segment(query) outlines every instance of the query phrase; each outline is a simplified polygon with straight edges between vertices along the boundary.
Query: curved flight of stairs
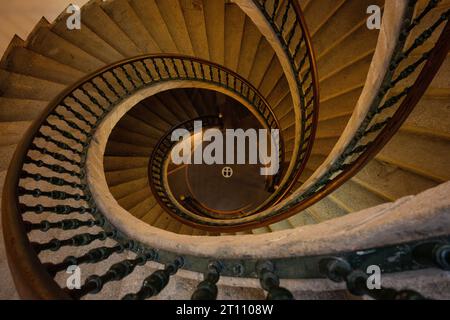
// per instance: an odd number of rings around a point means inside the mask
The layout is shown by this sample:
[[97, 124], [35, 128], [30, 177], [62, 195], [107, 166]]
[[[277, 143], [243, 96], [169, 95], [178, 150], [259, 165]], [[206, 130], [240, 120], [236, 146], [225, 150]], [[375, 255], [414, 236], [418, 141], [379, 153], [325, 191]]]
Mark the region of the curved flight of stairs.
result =
[[[52, 99], [67, 86], [95, 70], [119, 60], [145, 53], [177, 53], [204, 58], [223, 65], [235, 71], [255, 85], [268, 100], [279, 118], [287, 114], [294, 114], [289, 99], [279, 101], [288, 94], [288, 87], [280, 65], [271, 47], [255, 26], [236, 5], [228, 3], [222, 0], [198, 2], [171, 0], [160, 1], [150, 0], [117, 0], [113, 1], [91, 1], [82, 8], [82, 30], [69, 31], [66, 26], [66, 19], [68, 15], [64, 13], [51, 24], [43, 18], [25, 41], [17, 37], [12, 41], [1, 62], [0, 77], [0, 119], [6, 135], [2, 148], [5, 154], [11, 153], [26, 128]], [[9, 159], [5, 159], [0, 170], [5, 171]]]
[[[291, 225], [297, 226], [316, 223], [346, 214], [355, 212], [410, 195], [414, 195], [450, 180], [450, 153], [442, 150], [450, 150], [450, 94], [450, 60], [448, 57], [427, 92], [401, 129], [388, 144], [360, 173], [322, 201], [295, 216], [288, 219]], [[351, 106], [356, 105], [360, 90], [353, 91], [354, 97], [350, 97], [350, 88], [345, 89], [333, 98], [328, 100], [322, 79], [321, 95], [321, 106], [319, 130], [310, 161], [297, 186], [304, 182], [325, 159], [342, 132], [352, 112]], [[349, 36], [349, 43], [340, 47], [345, 57], [349, 57], [347, 49], [352, 52], [367, 50], [371, 32], [361, 20], [359, 33], [366, 33], [365, 37], [354, 34]], [[430, 48], [425, 47], [418, 50], [405, 62], [405, 66], [416, 60]], [[424, 20], [428, 26], [439, 17], [434, 12]], [[450, 1], [442, 1], [439, 6], [441, 12], [450, 8]], [[319, 73], [328, 62], [323, 63], [319, 52], [318, 57]], [[309, 2], [306, 6], [306, 17], [309, 10], [314, 10], [313, 5], [319, 2]], [[320, 41], [314, 38], [316, 51], [321, 49]], [[284, 222], [277, 226], [282, 229], [291, 227]], [[421, 11], [426, 3], [421, 0], [417, 9]], [[418, 36], [424, 29], [414, 30], [413, 36]], [[335, 78], [333, 89], [341, 82], [340, 78]], [[359, 88], [364, 84], [364, 78], [360, 78]], [[339, 53], [334, 53], [333, 58], [339, 59]], [[368, 69], [368, 61], [363, 64]], [[326, 35], [333, 34], [327, 30]], [[354, 83], [351, 79], [348, 83]]]
[[[14, 37], [0, 64], [0, 180], [4, 178], [11, 156], [27, 127], [62, 90], [93, 71], [122, 59], [146, 53], [178, 53], [203, 58], [223, 65], [247, 79], [267, 98], [282, 126], [288, 151], [286, 158], [290, 158], [294, 141], [294, 118], [288, 84], [274, 51], [252, 22], [236, 5], [224, 0], [185, 1], [181, 0], [116, 0], [104, 1], [92, 0], [82, 8], [83, 24], [81, 31], [68, 31], [65, 25], [65, 13], [51, 23], [42, 18], [26, 40]], [[450, 179], [450, 126], [450, 61], [448, 58], [427, 93], [399, 132], [375, 159], [350, 181], [322, 201], [287, 220], [262, 228], [240, 233], [260, 234], [317, 223], [423, 191]], [[315, 48], [320, 80], [321, 106], [317, 137], [310, 161], [297, 186], [301, 185], [324, 160], [342, 133], [361, 93], [376, 45], [378, 31], [366, 29], [366, 9], [368, 5], [383, 4], [383, 0], [300, 0]], [[107, 179], [112, 193], [122, 206], [134, 215], [155, 226], [172, 232], [200, 236], [221, 236], [183, 225], [173, 219], [159, 207], [149, 192], [147, 174], [149, 146], [157, 141], [157, 136], [184, 120], [206, 112], [209, 106], [217, 104], [213, 95], [196, 95], [194, 89], [191, 96], [182, 91], [165, 93], [137, 107], [121, 120], [111, 135], [104, 161]], [[248, 288], [219, 289], [225, 297], [262, 297], [262, 291], [245, 292]], [[184, 293], [192, 292], [193, 283], [181, 278], [172, 285]], [[450, 8], [450, 1], [445, 0], [440, 6]], [[128, 292], [130, 288], [120, 288], [119, 292]], [[193, 106], [184, 108], [180, 101]], [[117, 255], [118, 260], [125, 257]]]

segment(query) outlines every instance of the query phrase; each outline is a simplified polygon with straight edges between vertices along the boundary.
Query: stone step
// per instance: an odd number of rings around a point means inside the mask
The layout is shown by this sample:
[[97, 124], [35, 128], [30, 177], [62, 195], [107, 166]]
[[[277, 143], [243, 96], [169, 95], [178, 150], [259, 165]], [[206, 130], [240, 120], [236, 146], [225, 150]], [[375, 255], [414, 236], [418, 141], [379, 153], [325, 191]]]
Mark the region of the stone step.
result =
[[29, 100], [25, 99], [13, 98], [0, 97], [0, 121], [3, 122], [26, 121], [30, 121], [36, 119], [39, 114], [44, 111], [49, 101], [35, 100]]
[[157, 139], [129, 131], [120, 127], [115, 127], [110, 135], [109, 139], [113, 141], [122, 143], [126, 143], [140, 147], [147, 147], [154, 148], [159, 140]]
[[195, 56], [202, 58], [206, 60], [210, 60], [209, 53], [209, 47], [206, 26], [204, 6], [204, 1], [199, 0], [195, 2], [187, 1], [180, 1], [180, 4], [182, 11], [186, 28], [190, 39], [193, 51]]
[[365, 209], [379, 205], [386, 202], [386, 199], [382, 198], [363, 187], [355, 182], [351, 180], [348, 181], [338, 189], [332, 193], [329, 197], [341, 207], [350, 213], [356, 212]]
[[402, 130], [415, 131], [418, 133], [424, 133], [437, 136], [443, 138], [450, 138], [450, 127], [448, 124], [448, 119], [450, 119], [450, 105], [447, 100], [438, 99], [434, 99], [431, 97], [424, 97], [419, 103], [408, 118], [402, 127]]
[[108, 15], [101, 7], [102, 1], [95, 0], [90, 2], [82, 8], [81, 14], [83, 18], [83, 23], [99, 36], [102, 40], [106, 42], [123, 56], [126, 57], [131, 57], [139, 55], [143, 53], [140, 49], [127, 35]]
[[120, 170], [133, 169], [147, 167], [148, 163], [148, 157], [140, 157], [120, 156], [104, 156], [104, 168], [105, 172], [120, 171]]
[[150, 156], [153, 149], [152, 147], [141, 147], [131, 144], [113, 141], [110, 140], [107, 145], [105, 155], [110, 156], [128, 156], [141, 157]]
[[0, 93], [2, 97], [19, 99], [34, 100], [50, 101], [63, 90], [65, 86], [57, 83], [20, 74], [6, 71], [0, 69], [0, 79], [5, 79], [0, 81]]
[[244, 30], [242, 37], [241, 43], [239, 60], [237, 70], [238, 74], [244, 78], [248, 80], [250, 74], [253, 63], [258, 49], [258, 45], [260, 41], [262, 36], [257, 28], [250, 19], [251, 18], [246, 17], [245, 21]]
[[450, 170], [448, 170], [448, 166], [450, 159], [450, 153], [441, 151], [449, 149], [449, 140], [432, 137], [428, 137], [424, 135], [400, 131], [393, 138], [376, 157], [377, 159], [398, 165], [403, 168], [406, 168], [414, 172], [439, 182], [443, 182], [450, 179]]
[[149, 188], [148, 179], [147, 177], [143, 177], [136, 180], [129, 181], [115, 186], [110, 188], [110, 191], [112, 195], [113, 195], [115, 199], [121, 199], [129, 195], [137, 190], [139, 190]]
[[169, 31], [174, 42], [178, 49], [178, 52], [185, 55], [193, 56], [195, 55], [194, 50], [186, 23], [181, 5], [178, 0], [156, 0], [159, 10], [164, 21]]
[[143, 53], [157, 53], [161, 52], [159, 46], [153, 38], [147, 31], [128, 0], [118, 0], [114, 1], [104, 2], [100, 6], [119, 27], [136, 45]]
[[149, 188], [141, 188], [134, 192], [129, 194], [122, 198], [118, 199], [117, 200], [118, 204], [127, 211], [139, 204], [149, 197], [152, 197], [151, 192]]
[[206, 30], [208, 42], [209, 56], [210, 60], [224, 66], [226, 48], [225, 47], [225, 26], [226, 6], [224, 0], [203, 0], [203, 7], [205, 19]]
[[2, 138], [0, 142], [0, 146], [4, 147], [5, 146], [15, 145], [19, 143], [32, 122], [28, 121], [17, 121], [15, 122], [0, 122], [0, 134]]
[[122, 183], [141, 178], [147, 175], [148, 168], [145, 166], [146, 167], [128, 169], [117, 171], [105, 172], [106, 179], [108, 183], [109, 187], [110, 187], [121, 184]]
[[141, 119], [133, 117], [133, 116], [127, 114], [119, 121], [118, 126], [131, 132], [132, 132], [146, 136], [153, 137], [157, 138], [160, 134], [160, 132], [152, 127]]
[[157, 205], [156, 199], [152, 196], [151, 197], [147, 197], [145, 200], [138, 204], [134, 207], [130, 209], [129, 210], [130, 213], [137, 218], [141, 219], [156, 205]]
[[76, 69], [84, 73], [90, 73], [104, 66], [104, 63], [65, 39], [59, 36], [51, 30], [50, 25], [44, 18], [36, 26], [27, 39], [26, 43], [26, 47], [32, 50], [61, 63]]
[[304, 15], [309, 29], [311, 34], [316, 34], [320, 27], [327, 24], [328, 21], [342, 5], [346, 0], [323, 0], [319, 2], [317, 1], [310, 1], [309, 5], [303, 4]]
[[162, 52], [173, 53], [177, 53], [179, 52], [174, 42], [166, 24], [163, 18], [157, 5], [155, 0], [131, 0], [130, 4], [146, 29], [151, 36], [158, 45]]
[[25, 42], [16, 36], [13, 39], [2, 60], [1, 67], [9, 71], [42, 79], [66, 85], [72, 84], [74, 82], [84, 76], [84, 73], [78, 70], [35, 52], [25, 47]]
[[156, 205], [151, 209], [143, 216], [141, 220], [148, 224], [153, 225], [157, 220], [164, 212], [164, 209], [158, 205]]
[[353, 179], [356, 182], [375, 193], [388, 200], [393, 201], [406, 196], [418, 194], [437, 185], [435, 181], [408, 171], [391, 164], [375, 160], [373, 160], [363, 168]]
[[106, 64], [110, 64], [125, 58], [125, 56], [100, 37], [84, 23], [84, 18], [81, 22], [82, 24], [81, 29], [71, 30], [67, 29], [67, 18], [71, 14], [64, 12], [55, 20], [51, 27], [51, 30], [60, 37], [68, 41], [79, 48]]
[[245, 25], [246, 17], [245, 15], [239, 7], [233, 4], [227, 3], [225, 10], [225, 48], [224, 56], [225, 66], [234, 71], [238, 70], [239, 58], [241, 50], [242, 40]]
[[[332, 45], [340, 40], [343, 36], [347, 34], [362, 22], [367, 19], [366, 9], [371, 5], [376, 5], [383, 6], [384, 1], [380, 0], [362, 0], [360, 1], [341, 1], [337, 4], [334, 0], [335, 5], [334, 9], [332, 4], [327, 4], [332, 7], [328, 9], [329, 15], [323, 19], [319, 29], [313, 33], [313, 43], [316, 51], [319, 55]], [[312, 12], [311, 10], [305, 14], [307, 14], [307, 22], [315, 18], [314, 16], [308, 17]], [[321, 4], [317, 3], [317, 6], [321, 7]], [[375, 38], [377, 32], [375, 30]]]

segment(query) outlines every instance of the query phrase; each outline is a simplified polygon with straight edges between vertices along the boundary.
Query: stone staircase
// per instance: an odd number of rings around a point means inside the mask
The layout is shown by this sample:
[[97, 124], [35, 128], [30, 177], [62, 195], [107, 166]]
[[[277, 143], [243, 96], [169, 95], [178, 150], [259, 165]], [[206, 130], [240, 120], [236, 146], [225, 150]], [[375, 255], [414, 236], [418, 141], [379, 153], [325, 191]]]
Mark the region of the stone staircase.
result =
[[[82, 9], [82, 30], [69, 32], [65, 25], [67, 14], [63, 13], [53, 22], [42, 19], [24, 40], [15, 36], [0, 62], [0, 179], [2, 185], [12, 154], [29, 125], [59, 93], [93, 71], [122, 59], [150, 53], [176, 53], [198, 57], [223, 65], [247, 79], [267, 98], [281, 124], [287, 145], [287, 160], [293, 155], [295, 118], [288, 83], [275, 52], [252, 21], [232, 2], [224, 0], [90, 0]], [[447, 60], [425, 96], [396, 136], [368, 166], [335, 192], [313, 206], [284, 221], [251, 231], [228, 234], [261, 234], [315, 224], [423, 192], [450, 179], [450, 139], [450, 59]], [[323, 162], [341, 135], [361, 94], [378, 39], [378, 30], [368, 30], [365, 24], [367, 6], [375, 4], [383, 6], [383, 0], [300, 0], [315, 47], [320, 81], [321, 109], [317, 136], [311, 158], [297, 186], [301, 185]], [[194, 116], [207, 113], [209, 107], [218, 104], [213, 95], [187, 93], [183, 90], [161, 94], [142, 103], [123, 118], [111, 134], [105, 155], [104, 165], [110, 190], [121, 206], [154, 226], [176, 233], [198, 236], [220, 236], [219, 234], [181, 225], [161, 209], [149, 192], [147, 175], [148, 157], [157, 138], [166, 129]], [[157, 299], [188, 299], [198, 281], [185, 276], [177, 276]], [[108, 295], [91, 297], [106, 299], [118, 298], [139, 288], [142, 273], [150, 274], [157, 266], [146, 266], [125, 283], [116, 283]], [[265, 297], [260, 289], [222, 285], [219, 291], [222, 299], [257, 299]], [[300, 298], [350, 298], [339, 287], [333, 293], [295, 293]], [[0, 291], [0, 298], [17, 298], [12, 282], [5, 276]], [[68, 254], [62, 250], [55, 253], [44, 253], [42, 260], [64, 259]], [[86, 274], [103, 273], [111, 262], [86, 268]], [[8, 274], [3, 247], [0, 247], [0, 272]], [[446, 0], [439, 5], [443, 8], [450, 8], [450, 1]], [[81, 255], [96, 245], [80, 248]], [[117, 254], [112, 259], [122, 260], [128, 256]], [[58, 235], [49, 231], [44, 241]], [[64, 274], [60, 274], [59, 282], [64, 283]], [[33, 236], [44, 237], [36, 232]]]

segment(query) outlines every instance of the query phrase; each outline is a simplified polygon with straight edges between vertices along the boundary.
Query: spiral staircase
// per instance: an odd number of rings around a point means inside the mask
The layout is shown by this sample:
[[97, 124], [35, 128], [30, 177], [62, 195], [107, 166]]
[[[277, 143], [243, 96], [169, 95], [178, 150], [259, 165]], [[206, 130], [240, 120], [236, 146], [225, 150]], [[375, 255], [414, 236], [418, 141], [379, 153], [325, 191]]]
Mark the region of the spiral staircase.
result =
[[[450, 268], [448, 183], [450, 172], [449, 92], [450, 1], [322, 0], [91, 0], [81, 9], [82, 29], [67, 30], [65, 12], [51, 23], [42, 18], [25, 41], [15, 36], [1, 61], [0, 82], [1, 173], [5, 180], [2, 199], [2, 225], [8, 262], [15, 286], [5, 277], [2, 296], [41, 299], [352, 299], [361, 296], [383, 299], [450, 298]], [[256, 127], [280, 130], [279, 174], [263, 180], [251, 174], [252, 168], [243, 168], [237, 184], [223, 184], [204, 166], [174, 166], [168, 157], [173, 146], [167, 139], [177, 127], [193, 132], [195, 120], [217, 129]], [[383, 272], [383, 290], [369, 290], [365, 285], [369, 265], [379, 265]], [[368, 5], [378, 5], [384, 10], [381, 31], [366, 28]], [[66, 289], [67, 267], [79, 264], [83, 280], [80, 290]], [[9, 274], [5, 259], [1, 259], [2, 274]]]

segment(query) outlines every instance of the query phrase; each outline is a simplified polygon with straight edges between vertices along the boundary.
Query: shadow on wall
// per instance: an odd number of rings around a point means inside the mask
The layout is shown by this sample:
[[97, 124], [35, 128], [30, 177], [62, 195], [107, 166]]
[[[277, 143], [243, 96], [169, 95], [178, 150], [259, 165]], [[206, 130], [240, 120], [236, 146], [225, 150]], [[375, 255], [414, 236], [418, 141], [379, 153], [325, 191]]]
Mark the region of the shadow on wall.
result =
[[89, 0], [17, 0], [11, 1], [1, 0], [0, 21], [0, 55], [1, 57], [15, 34], [25, 40], [36, 24], [43, 17], [52, 22], [68, 5], [73, 4], [81, 6], [85, 4]]

